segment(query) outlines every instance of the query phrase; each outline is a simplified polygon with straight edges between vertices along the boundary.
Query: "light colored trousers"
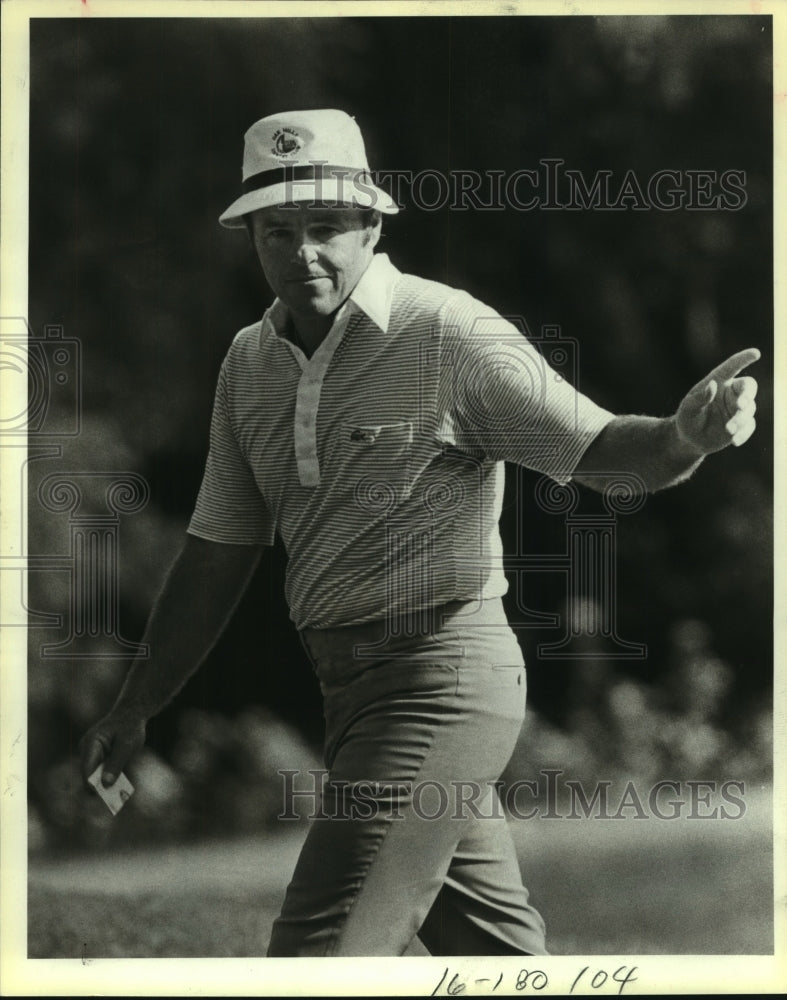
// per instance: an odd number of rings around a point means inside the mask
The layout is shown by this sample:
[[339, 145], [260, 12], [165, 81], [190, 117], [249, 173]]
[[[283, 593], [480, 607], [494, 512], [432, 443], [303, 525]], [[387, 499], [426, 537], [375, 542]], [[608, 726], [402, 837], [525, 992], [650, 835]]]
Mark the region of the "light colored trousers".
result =
[[268, 956], [396, 956], [404, 953], [416, 935], [433, 955], [546, 955], [543, 918], [529, 904], [506, 820], [494, 784], [509, 761], [525, 715], [526, 677], [520, 648], [506, 620], [500, 599], [480, 603], [456, 603], [429, 610], [426, 621], [394, 621], [301, 633], [323, 690], [326, 725], [325, 759], [329, 774], [318, 816], [312, 823], [270, 940]]

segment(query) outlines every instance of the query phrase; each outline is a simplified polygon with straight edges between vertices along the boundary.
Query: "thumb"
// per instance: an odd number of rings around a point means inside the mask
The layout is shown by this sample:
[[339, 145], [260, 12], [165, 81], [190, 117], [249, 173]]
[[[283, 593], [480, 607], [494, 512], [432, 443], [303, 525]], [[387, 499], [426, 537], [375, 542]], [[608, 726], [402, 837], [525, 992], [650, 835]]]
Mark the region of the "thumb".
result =
[[711, 379], [709, 383], [707, 384], [705, 392], [705, 399], [702, 401], [704, 406], [710, 405], [716, 397], [718, 390], [718, 384], [715, 379]]
[[116, 733], [111, 750], [106, 758], [101, 778], [103, 786], [108, 787], [114, 783], [130, 759], [141, 746], [144, 741], [144, 735], [130, 729]]
[[[114, 769], [105, 769], [101, 775], [101, 783], [103, 787], [107, 788], [112, 786], [117, 779], [117, 774], [114, 773]], [[123, 770], [121, 768], [117, 770]]]
[[106, 758], [109, 752], [111, 744], [110, 738], [102, 733], [89, 733], [81, 742], [82, 773], [85, 781]]
[[111, 752], [106, 759], [101, 776], [101, 782], [104, 787], [110, 787], [117, 779], [117, 777], [122, 770], [130, 754], [124, 751], [124, 747], [117, 739], [114, 744]]

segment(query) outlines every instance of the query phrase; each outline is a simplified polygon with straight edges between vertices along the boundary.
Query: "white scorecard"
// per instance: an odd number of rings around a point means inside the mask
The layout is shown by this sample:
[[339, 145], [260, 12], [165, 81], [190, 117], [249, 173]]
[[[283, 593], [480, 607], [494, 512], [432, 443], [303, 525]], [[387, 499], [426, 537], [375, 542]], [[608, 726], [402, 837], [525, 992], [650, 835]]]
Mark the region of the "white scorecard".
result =
[[134, 792], [134, 787], [125, 774], [121, 772], [114, 784], [106, 789], [101, 783], [101, 776], [103, 772], [103, 764], [100, 764], [88, 779], [89, 784], [94, 788], [113, 815], [117, 814]]

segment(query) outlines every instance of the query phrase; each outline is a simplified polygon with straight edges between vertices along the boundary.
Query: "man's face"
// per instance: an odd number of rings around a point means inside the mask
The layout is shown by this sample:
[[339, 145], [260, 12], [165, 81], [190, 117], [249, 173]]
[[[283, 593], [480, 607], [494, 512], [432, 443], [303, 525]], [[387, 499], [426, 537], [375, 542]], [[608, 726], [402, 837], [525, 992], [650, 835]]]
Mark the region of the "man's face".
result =
[[296, 317], [332, 316], [350, 294], [369, 263], [380, 234], [380, 225], [367, 226], [368, 216], [356, 208], [321, 207], [298, 204], [293, 206], [278, 206], [259, 210], [251, 214], [252, 239], [266, 278], [272, 290], [290, 309]]

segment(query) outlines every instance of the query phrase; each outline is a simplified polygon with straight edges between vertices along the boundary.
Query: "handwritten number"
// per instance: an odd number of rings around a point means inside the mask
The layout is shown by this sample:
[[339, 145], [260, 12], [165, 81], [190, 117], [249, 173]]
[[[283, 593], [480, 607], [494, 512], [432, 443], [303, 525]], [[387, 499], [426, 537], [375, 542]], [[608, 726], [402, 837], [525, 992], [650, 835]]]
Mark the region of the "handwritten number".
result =
[[543, 990], [548, 984], [548, 977], [542, 970], [529, 970], [523, 969], [520, 972], [516, 982], [516, 989], [521, 992], [530, 986], [535, 990]]
[[449, 996], [456, 996], [462, 993], [466, 990], [466, 984], [460, 980], [458, 974], [454, 974], [447, 988], [447, 992]]
[[619, 974], [625, 972], [627, 968], [626, 966], [622, 966], [614, 972], [612, 977], [614, 981], [620, 983], [620, 988], [617, 995], [622, 995], [623, 989], [627, 983], [637, 981], [637, 977], [633, 976], [635, 971], [636, 973], [637, 967], [631, 967], [624, 978], [619, 978]]
[[[621, 996], [626, 985], [637, 981], [636, 973], [637, 967], [620, 966], [610, 975], [605, 969], [598, 969], [590, 981], [591, 990], [599, 991], [611, 980], [620, 986], [616, 995]], [[515, 984], [516, 992], [523, 992], [529, 989], [537, 992], [546, 989], [549, 984], [549, 978], [543, 970], [537, 969], [532, 970], [520, 969]], [[445, 967], [440, 980], [430, 995], [436, 997], [442, 988], [447, 996], [456, 997], [466, 992], [467, 985], [456, 972], [448, 981], [451, 967]], [[576, 976], [568, 992], [571, 995], [579, 985], [583, 977], [589, 970], [589, 966], [584, 966]], [[504, 979], [502, 972], [491, 987], [490, 992], [496, 991]], [[476, 986], [490, 983], [491, 979], [487, 977], [474, 979]]]
[[[623, 966], [614, 971], [611, 977], [613, 981], [619, 984], [618, 996], [622, 995], [623, 990], [628, 983], [637, 981], [637, 977], [633, 974], [637, 971], [637, 967], [630, 967]], [[604, 970], [598, 970], [593, 977], [591, 981], [591, 987], [594, 989], [599, 989], [606, 983], [609, 978], [608, 973]], [[589, 967], [585, 966], [580, 971], [576, 977], [568, 993], [571, 994], [577, 986]]]
[[[445, 987], [445, 994], [452, 997], [460, 995], [466, 991], [467, 987], [466, 983], [461, 980], [458, 973], [455, 973]], [[445, 984], [451, 968], [446, 966], [439, 982], [430, 995], [435, 997]], [[503, 980], [503, 973], [500, 973], [499, 977], [491, 988], [492, 993], [496, 990]], [[474, 980], [475, 984], [486, 983], [490, 982], [490, 977], [481, 977]]]
[[579, 981], [587, 970], [589, 968], [586, 966], [581, 969], [581, 970], [576, 977], [569, 991], [569, 994], [573, 993], [573, 992]]

